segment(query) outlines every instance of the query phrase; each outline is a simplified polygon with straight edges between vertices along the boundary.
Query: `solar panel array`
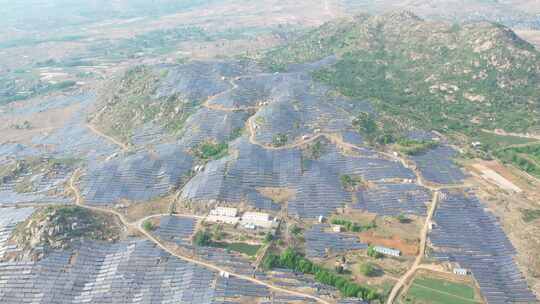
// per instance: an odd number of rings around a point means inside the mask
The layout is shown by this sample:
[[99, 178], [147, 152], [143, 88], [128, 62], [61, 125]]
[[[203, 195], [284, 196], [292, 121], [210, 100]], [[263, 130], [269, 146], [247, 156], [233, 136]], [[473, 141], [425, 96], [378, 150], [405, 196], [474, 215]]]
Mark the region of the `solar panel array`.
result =
[[343, 233], [325, 232], [324, 230], [331, 226], [323, 224], [319, 224], [313, 226], [304, 232], [304, 236], [306, 249], [306, 256], [309, 257], [321, 258], [327, 256], [327, 250], [333, 254], [346, 252], [353, 250], [366, 249], [368, 245], [360, 242], [356, 236]]
[[210, 287], [216, 275], [207, 269], [173, 258], [147, 241], [133, 240], [115, 244], [83, 243], [77, 251], [54, 252], [37, 262], [0, 263], [0, 302], [5, 303], [166, 303], [172, 302], [191, 303], [211, 303], [214, 290]]
[[305, 136], [311, 136], [317, 132], [340, 133], [354, 130], [352, 124], [354, 113], [373, 111], [368, 102], [353, 101], [339, 97], [331, 96], [327, 88], [313, 81], [309, 76], [302, 74], [287, 74], [287, 78], [280, 75], [275, 77], [282, 77], [286, 85], [281, 85], [282, 89], [269, 96], [270, 103], [258, 111], [254, 116], [253, 120], [257, 126], [255, 133], [255, 138], [259, 143], [272, 144], [274, 138], [279, 134], [286, 134], [289, 142], [294, 142]]
[[485, 210], [481, 202], [473, 194], [446, 191], [442, 191], [439, 205], [434, 215], [435, 226], [429, 236], [431, 242], [434, 247], [433, 256], [443, 261], [457, 262], [462, 267], [470, 270], [479, 284], [482, 293], [489, 304], [500, 303], [534, 303], [538, 301], [528, 288], [525, 280], [513, 260], [515, 250], [503, 231], [494, 215]]
[[402, 214], [411, 214], [421, 216], [425, 215], [427, 211], [426, 204], [431, 200], [432, 194], [428, 189], [415, 184], [378, 183], [376, 183], [373, 187], [357, 192], [357, 203], [352, 207], [381, 215], [392, 216], [396, 216]]
[[439, 145], [439, 146], [426, 152], [416, 155], [410, 157], [413, 160], [420, 171], [424, 179], [431, 182], [441, 184], [455, 184], [461, 182], [465, 177], [463, 173], [457, 165], [452, 160], [456, 155], [456, 151], [450, 147], [443, 145]]
[[[22, 203], [40, 203], [44, 204], [51, 203], [71, 203], [71, 199], [63, 195], [63, 186], [69, 178], [72, 172], [72, 168], [68, 166], [58, 166], [54, 171], [46, 172], [29, 172], [20, 176], [16, 179], [8, 180], [0, 184], [0, 206], [10, 206]], [[22, 192], [17, 190], [17, 186], [23, 183], [28, 183], [33, 188]]]
[[175, 243], [179, 245], [187, 245], [191, 243], [190, 239], [194, 232], [196, 227], [197, 221], [192, 218], [172, 216], [163, 216], [159, 218], [159, 224], [154, 233], [156, 235], [162, 240]]
[[217, 111], [206, 108], [201, 108], [189, 117], [185, 123], [183, 135], [179, 142], [179, 144], [187, 149], [195, 147], [199, 144], [206, 141], [224, 142], [228, 142], [232, 135], [239, 130], [244, 128], [245, 122], [249, 116], [248, 112], [238, 111]]
[[410, 179], [415, 179], [413, 172], [403, 167], [401, 163], [385, 159], [377, 153], [359, 156], [350, 156], [342, 154], [335, 146], [331, 145], [325, 149], [325, 154], [318, 159], [305, 162], [300, 149], [291, 149], [269, 150], [250, 143], [247, 138], [243, 137], [231, 144], [231, 149], [238, 152], [227, 157], [207, 164], [204, 171], [196, 175], [187, 183], [182, 192], [183, 198], [195, 201], [213, 200], [231, 202], [238, 202], [246, 200], [257, 206], [262, 206], [263, 197], [257, 192], [257, 188], [268, 187], [281, 187], [293, 190], [296, 194], [288, 203], [289, 214], [300, 217], [307, 217], [314, 218], [320, 215], [327, 215], [345, 204], [351, 202], [351, 194], [344, 190], [340, 182], [340, 176], [344, 174], [360, 175], [367, 180], [374, 181], [393, 178]]
[[58, 158], [62, 157], [69, 158], [81, 158], [90, 165], [97, 163], [97, 161], [114, 153], [118, 148], [103, 138], [99, 137], [93, 133], [87, 128], [86, 123], [87, 109], [94, 104], [96, 100], [94, 95], [80, 101], [80, 110], [76, 111], [71, 118], [67, 121], [65, 125], [49, 134], [36, 136], [32, 140], [32, 144], [37, 145], [41, 145], [49, 147], [51, 154]]
[[221, 267], [228, 269], [235, 273], [246, 275], [252, 275], [255, 269], [255, 267], [251, 265], [251, 262], [241, 254], [235, 252], [220, 248], [212, 247], [196, 247], [195, 250], [197, 256], [202, 259], [210, 262]]
[[258, 68], [250, 64], [246, 64], [242, 62], [204, 62], [197, 61], [182, 65], [160, 65], [155, 67], [158, 74], [165, 70], [166, 76], [159, 81], [156, 96], [157, 98], [179, 95], [191, 101], [200, 101], [231, 88], [228, 78], [231, 78], [250, 73], [261, 72]]
[[34, 208], [18, 208], [9, 207], [5, 208], [1, 208], [0, 211], [0, 258], [4, 256], [4, 254], [14, 248], [7, 243], [18, 223], [19, 223], [27, 219], [34, 212]]
[[101, 165], [89, 168], [87, 174], [83, 179], [82, 193], [87, 203], [93, 205], [106, 205], [124, 199], [138, 202], [146, 201], [167, 193], [179, 184], [182, 177], [190, 172], [193, 162], [192, 157], [175, 144], [162, 144], [155, 147], [154, 152], [142, 151], [124, 157], [113, 159]]

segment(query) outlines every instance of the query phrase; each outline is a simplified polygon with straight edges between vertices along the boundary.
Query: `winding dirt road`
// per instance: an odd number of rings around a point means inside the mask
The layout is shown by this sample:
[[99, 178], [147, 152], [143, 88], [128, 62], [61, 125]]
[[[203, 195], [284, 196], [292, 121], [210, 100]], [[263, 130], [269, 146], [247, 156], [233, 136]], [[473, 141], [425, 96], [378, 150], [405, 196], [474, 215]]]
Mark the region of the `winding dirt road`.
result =
[[[255, 278], [239, 274], [232, 273], [228, 270], [207, 262], [194, 259], [176, 252], [172, 250], [144, 229], [142, 227], [145, 220], [155, 217], [164, 216], [162, 215], [151, 215], [139, 220], [132, 222], [127, 221], [124, 215], [114, 210], [106, 208], [88, 206], [83, 204], [79, 190], [75, 185], [75, 181], [79, 176], [81, 172], [78, 168], [73, 174], [69, 182], [69, 186], [76, 198], [75, 202], [77, 206], [98, 212], [107, 213], [118, 217], [122, 224], [128, 228], [134, 228], [148, 239], [154, 243], [160, 248], [173, 256], [188, 262], [196, 264], [203, 267], [211, 269], [218, 272], [226, 272], [235, 277], [268, 287], [268, 288], [278, 292], [311, 299], [324, 304], [330, 304], [332, 303], [321, 298], [308, 294], [282, 288]], [[179, 214], [178, 216], [198, 218], [202, 217], [184, 214]]]

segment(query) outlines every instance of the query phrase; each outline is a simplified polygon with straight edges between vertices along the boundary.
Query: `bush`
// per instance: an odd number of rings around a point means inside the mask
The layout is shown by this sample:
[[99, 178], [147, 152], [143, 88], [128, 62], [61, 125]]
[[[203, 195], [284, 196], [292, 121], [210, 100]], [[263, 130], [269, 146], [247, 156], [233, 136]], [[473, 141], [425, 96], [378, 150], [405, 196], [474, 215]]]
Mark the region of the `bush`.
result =
[[376, 274], [377, 270], [372, 263], [364, 263], [360, 265], [360, 269], [359, 269], [362, 274], [369, 277], [373, 276]]
[[217, 144], [208, 142], [202, 144], [197, 147], [195, 151], [195, 155], [200, 159], [204, 160], [217, 159], [224, 157], [227, 153], [228, 149], [228, 144], [226, 143], [221, 143]]
[[267, 233], [265, 236], [264, 241], [264, 243], [270, 243], [274, 238], [272, 234], [271, 233]]
[[144, 230], [148, 231], [152, 231], [155, 230], [156, 227], [154, 225], [150, 220], [145, 220], [147, 221], [144, 221], [142, 226]]
[[368, 257], [369, 256], [375, 258], [381, 258], [384, 256], [379, 252], [375, 251], [374, 246], [370, 245], [367, 250]]

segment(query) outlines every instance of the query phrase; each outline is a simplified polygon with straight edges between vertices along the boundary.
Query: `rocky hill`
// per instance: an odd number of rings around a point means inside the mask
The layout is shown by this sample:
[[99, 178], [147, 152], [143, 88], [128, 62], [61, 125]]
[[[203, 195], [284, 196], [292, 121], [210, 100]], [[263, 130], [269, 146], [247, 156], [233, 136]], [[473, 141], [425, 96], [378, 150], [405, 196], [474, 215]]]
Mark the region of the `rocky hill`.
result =
[[509, 29], [501, 25], [486, 22], [480, 23], [454, 24], [442, 22], [425, 21], [409, 12], [400, 12], [376, 16], [361, 15], [354, 18], [331, 22], [311, 31], [296, 41], [266, 53], [261, 60], [274, 71], [284, 70], [291, 64], [314, 61], [334, 54], [339, 58], [333, 66], [325, 67], [314, 72], [315, 78], [337, 89], [340, 93], [356, 98], [371, 99], [380, 112], [415, 125], [446, 131], [466, 132], [481, 128], [493, 129], [498, 128], [519, 132], [540, 130], [540, 59], [539, 52]]
[[71, 247], [74, 243], [84, 239], [110, 242], [118, 240], [121, 234], [121, 229], [117, 221], [109, 216], [92, 212], [86, 209], [78, 207], [48, 207], [34, 213], [30, 218], [23, 222], [19, 223], [12, 236], [10, 242], [16, 246], [18, 250], [2, 258], [8, 260], [25, 258], [38, 258], [44, 253], [53, 249], [66, 249]]

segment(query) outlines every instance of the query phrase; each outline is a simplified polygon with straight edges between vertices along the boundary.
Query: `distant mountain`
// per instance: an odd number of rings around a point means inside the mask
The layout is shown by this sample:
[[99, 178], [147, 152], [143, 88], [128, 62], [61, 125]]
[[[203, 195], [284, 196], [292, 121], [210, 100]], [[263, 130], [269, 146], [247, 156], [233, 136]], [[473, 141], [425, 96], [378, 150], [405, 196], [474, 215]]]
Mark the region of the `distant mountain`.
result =
[[266, 53], [261, 60], [274, 71], [286, 70], [288, 65], [313, 61], [335, 54], [339, 58], [333, 66], [323, 68], [313, 73], [317, 79], [335, 88], [341, 93], [355, 98], [370, 99], [382, 114], [398, 122], [437, 130], [466, 132], [481, 128], [493, 129], [498, 128], [519, 132], [540, 130], [540, 54], [528, 43], [519, 38], [513, 31], [502, 25], [487, 22], [459, 24], [430, 21], [426, 21], [407, 11], [376, 16], [362, 15], [325, 24], [289, 44]]

